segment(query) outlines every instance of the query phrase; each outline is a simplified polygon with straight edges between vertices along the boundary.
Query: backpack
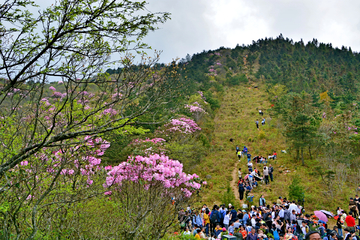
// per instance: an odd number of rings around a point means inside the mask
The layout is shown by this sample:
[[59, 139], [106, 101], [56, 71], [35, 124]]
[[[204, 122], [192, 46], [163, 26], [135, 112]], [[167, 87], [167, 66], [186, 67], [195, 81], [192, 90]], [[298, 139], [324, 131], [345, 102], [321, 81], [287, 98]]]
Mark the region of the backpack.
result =
[[247, 224], [251, 225], [251, 219], [249, 214], [249, 218], [247, 220], [246, 225], [249, 225]]
[[273, 234], [274, 240], [279, 240], [280, 238], [279, 234], [277, 230], [273, 230]]
[[217, 213], [215, 212], [213, 212], [210, 219], [211, 222], [214, 223], [217, 221], [217, 215], [216, 217]]

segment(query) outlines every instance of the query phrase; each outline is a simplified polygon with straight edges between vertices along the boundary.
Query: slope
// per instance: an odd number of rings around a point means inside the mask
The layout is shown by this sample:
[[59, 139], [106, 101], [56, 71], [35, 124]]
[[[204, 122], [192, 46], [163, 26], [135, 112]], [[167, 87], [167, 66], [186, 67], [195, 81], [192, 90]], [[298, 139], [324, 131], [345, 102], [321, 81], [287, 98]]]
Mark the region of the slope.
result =
[[[220, 201], [224, 200], [224, 193], [228, 186], [231, 186], [232, 191], [238, 200], [237, 181], [237, 169], [241, 167], [244, 174], [247, 169], [247, 160], [243, 157], [239, 162], [235, 150], [236, 144], [240, 147], [247, 146], [252, 156], [260, 155], [267, 156], [275, 150], [279, 152], [286, 146], [280, 133], [275, 127], [276, 121], [270, 118], [266, 110], [270, 108], [270, 104], [267, 100], [266, 95], [261, 89], [242, 86], [227, 88], [220, 110], [219, 110], [215, 118], [215, 130], [212, 144], [213, 148], [210, 154], [198, 167], [198, 172], [202, 173], [203, 177], [209, 179], [209, 187], [204, 191], [202, 200], [207, 203], [221, 203]], [[276, 192], [283, 192], [287, 189], [283, 183], [290, 180], [283, 176], [279, 177], [275, 172], [276, 183]], [[254, 193], [263, 193], [267, 196], [272, 196], [273, 188], [269, 186], [256, 188]], [[256, 129], [255, 120], [262, 121], [258, 113], [259, 108], [263, 110], [266, 123], [264, 126], [260, 126], [260, 130]], [[270, 161], [278, 171], [284, 160]], [[254, 166], [260, 170], [262, 166]], [[233, 143], [229, 140], [234, 138]]]
[[[281, 149], [287, 149], [287, 145], [284, 138], [280, 132], [283, 127], [278, 119], [269, 117], [268, 111], [271, 106], [267, 98], [267, 94], [260, 88], [253, 88], [246, 85], [227, 88], [223, 97], [222, 104], [215, 117], [215, 130], [211, 149], [209, 149], [209, 155], [195, 168], [195, 172], [200, 173], [201, 177], [208, 181], [208, 186], [195, 201], [199, 206], [205, 203], [211, 206], [214, 204], [226, 204], [231, 203], [236, 207], [240, 207], [242, 202], [240, 202], [238, 197], [237, 180], [238, 180], [237, 169], [242, 168], [243, 176], [247, 169], [247, 161], [243, 156], [239, 163], [235, 150], [236, 144], [242, 149], [244, 145], [248, 147], [249, 151], [253, 157], [257, 155], [262, 155], [266, 157], [275, 150], [278, 154], [277, 160], [270, 160], [267, 164], [272, 164], [274, 168], [274, 181], [267, 185], [262, 184], [253, 190], [254, 197], [254, 204], [257, 204], [260, 197], [263, 193], [268, 204], [274, 201], [280, 196], [284, 197], [288, 196], [289, 187], [294, 176], [299, 176], [305, 192], [305, 207], [308, 212], [320, 209], [326, 209], [334, 212], [337, 205], [346, 210], [348, 197], [353, 191], [353, 186], [349, 185], [343, 185], [342, 194], [336, 197], [324, 197], [325, 189], [323, 180], [316, 171], [314, 167], [320, 163], [315, 159], [305, 159], [305, 166], [301, 166], [300, 160], [295, 160], [295, 156], [289, 153], [281, 153]], [[265, 127], [260, 125], [260, 130], [256, 130], [255, 119], [261, 119], [258, 113], [259, 108], [263, 110], [266, 121]], [[263, 164], [253, 165], [261, 171]], [[231, 137], [234, 141], [230, 142]]]

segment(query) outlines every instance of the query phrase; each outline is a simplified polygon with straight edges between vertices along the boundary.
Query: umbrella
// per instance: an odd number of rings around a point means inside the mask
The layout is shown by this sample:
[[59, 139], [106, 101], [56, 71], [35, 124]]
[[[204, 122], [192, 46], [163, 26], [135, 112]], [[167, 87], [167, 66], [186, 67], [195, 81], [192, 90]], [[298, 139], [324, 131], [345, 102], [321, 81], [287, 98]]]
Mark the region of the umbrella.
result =
[[319, 211], [314, 211], [315, 216], [320, 220], [325, 221], [323, 222], [328, 222], [328, 218], [327, 217], [323, 212]]
[[333, 217], [335, 218], [334, 219], [336, 220], [340, 217], [337, 215]]
[[319, 210], [323, 213], [328, 217], [334, 217], [334, 214], [331, 212], [324, 210]]

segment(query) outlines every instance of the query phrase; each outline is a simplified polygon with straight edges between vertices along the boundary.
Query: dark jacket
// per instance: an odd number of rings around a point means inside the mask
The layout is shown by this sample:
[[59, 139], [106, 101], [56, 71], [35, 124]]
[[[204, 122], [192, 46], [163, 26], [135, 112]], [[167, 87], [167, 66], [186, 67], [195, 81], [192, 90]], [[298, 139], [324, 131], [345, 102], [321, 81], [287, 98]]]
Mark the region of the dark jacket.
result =
[[254, 235], [250, 232], [247, 236], [246, 240], [257, 240], [257, 234], [255, 233]]
[[216, 219], [216, 221], [214, 222], [219, 223], [221, 222], [221, 217], [219, 211], [215, 210], [213, 210], [211, 214], [210, 219], [213, 219], [213, 214], [217, 216]]
[[235, 232], [233, 235], [235, 236], [237, 240], [243, 240], [243, 237], [241, 233], [239, 232]]

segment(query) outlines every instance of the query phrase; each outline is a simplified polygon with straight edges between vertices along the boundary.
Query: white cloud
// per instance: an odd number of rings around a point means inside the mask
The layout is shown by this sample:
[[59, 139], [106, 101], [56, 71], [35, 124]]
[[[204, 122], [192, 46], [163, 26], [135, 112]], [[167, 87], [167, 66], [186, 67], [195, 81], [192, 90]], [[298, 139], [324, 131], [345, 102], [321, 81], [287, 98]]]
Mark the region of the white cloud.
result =
[[[349, 46], [355, 51], [360, 51], [360, 4], [358, 0], [278, 0], [149, 0], [148, 9], [153, 12], [165, 11], [172, 13], [172, 19], [162, 25], [159, 25], [160, 29], [148, 35], [145, 40], [153, 49], [164, 50], [160, 61], [168, 62], [177, 57], [185, 57], [187, 53], [192, 54], [212, 49], [216, 49], [222, 46], [234, 48], [237, 44], [251, 44], [252, 40], [268, 37], [275, 37], [282, 33], [284, 37], [292, 38], [295, 42], [302, 39], [306, 42], [316, 38], [321, 42], [332, 43], [334, 47]], [[51, 0], [35, 0], [40, 6], [50, 6]]]
[[170, 11], [173, 15], [173, 19], [164, 25], [161, 30], [151, 34], [147, 39], [150, 45], [158, 49], [163, 49], [162, 61], [169, 62], [174, 56], [183, 57], [188, 53], [192, 54], [203, 50], [216, 49], [221, 46], [230, 47], [235, 47], [237, 43], [242, 44], [249, 44], [254, 40], [267, 37], [276, 37], [281, 33], [286, 37], [299, 41], [301, 38], [306, 42], [316, 38], [321, 42], [332, 43], [334, 47], [351, 46], [353, 50], [360, 51], [360, 44], [358, 40], [360, 36], [360, 1], [352, 0], [337, 1], [333, 0], [245, 0], [215, 0], [199, 1], [151, 0], [148, 8]]

